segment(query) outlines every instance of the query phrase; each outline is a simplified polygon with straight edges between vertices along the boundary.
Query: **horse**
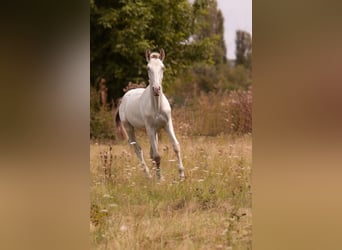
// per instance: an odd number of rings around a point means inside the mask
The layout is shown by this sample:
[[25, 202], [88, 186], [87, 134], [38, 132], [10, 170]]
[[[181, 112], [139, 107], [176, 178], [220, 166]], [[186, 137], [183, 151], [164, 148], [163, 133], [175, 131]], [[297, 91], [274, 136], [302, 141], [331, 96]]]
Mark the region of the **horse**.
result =
[[165, 57], [165, 53], [163, 49], [160, 49], [159, 53], [148, 50], [145, 51], [145, 55], [147, 63], [147, 68], [149, 81], [149, 85], [145, 88], [137, 88], [129, 90], [122, 98], [115, 118], [117, 127], [122, 131], [126, 131], [128, 138], [128, 143], [134, 147], [136, 155], [140, 161], [143, 170], [146, 174], [148, 178], [152, 177], [149, 169], [144, 159], [143, 152], [136, 139], [135, 134], [135, 128], [145, 128], [150, 142], [150, 156], [156, 167], [156, 175], [159, 180], [164, 179], [161, 174], [160, 167], [161, 158], [158, 149], [158, 132], [160, 129], [164, 129], [172, 141], [174, 151], [177, 157], [179, 175], [181, 180], [185, 179], [183, 163], [182, 162], [180, 145], [176, 137], [173, 126], [171, 115], [171, 107], [169, 102], [163, 92], [162, 82], [163, 78], [164, 66], [163, 62]]

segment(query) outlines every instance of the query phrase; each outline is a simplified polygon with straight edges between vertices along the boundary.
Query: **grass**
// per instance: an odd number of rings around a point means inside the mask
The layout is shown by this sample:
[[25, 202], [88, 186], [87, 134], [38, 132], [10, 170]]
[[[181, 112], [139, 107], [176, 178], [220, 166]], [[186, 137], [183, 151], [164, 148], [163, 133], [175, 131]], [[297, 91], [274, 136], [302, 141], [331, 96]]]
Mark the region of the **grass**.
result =
[[[91, 202], [90, 235], [92, 249], [251, 249], [251, 153], [251, 135], [238, 136], [194, 137], [180, 137], [186, 177], [185, 182], [179, 182], [178, 172], [174, 153], [168, 139], [162, 134], [159, 147], [162, 156], [161, 169], [165, 182], [158, 182], [155, 177], [148, 181], [140, 168], [138, 160], [133, 151], [125, 141], [112, 145], [113, 161], [111, 165], [112, 176], [110, 182], [105, 182], [104, 171], [100, 156], [101, 152], [108, 151], [109, 145], [91, 143], [90, 148]], [[144, 151], [146, 160], [151, 169], [152, 164], [148, 157], [149, 147], [146, 135], [140, 131], [138, 139]]]
[[238, 90], [229, 92], [225, 91], [216, 93], [215, 92], [207, 93], [200, 93], [200, 95], [195, 98], [190, 98], [183, 104], [179, 106], [177, 104], [173, 107], [172, 112], [173, 117], [177, 118], [174, 122], [175, 127], [181, 135], [196, 136], [202, 135], [207, 136], [215, 136], [223, 134], [241, 134], [252, 133], [252, 89], [250, 88], [247, 90]]

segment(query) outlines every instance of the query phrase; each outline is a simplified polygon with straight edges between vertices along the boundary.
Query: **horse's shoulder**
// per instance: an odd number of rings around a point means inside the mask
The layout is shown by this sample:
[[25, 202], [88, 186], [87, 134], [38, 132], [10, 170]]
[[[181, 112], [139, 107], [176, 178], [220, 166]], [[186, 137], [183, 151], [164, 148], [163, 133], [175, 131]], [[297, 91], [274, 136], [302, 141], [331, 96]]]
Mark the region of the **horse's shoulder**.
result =
[[166, 96], [164, 94], [163, 97], [161, 100], [161, 104], [164, 108], [171, 109], [170, 103], [169, 102]]

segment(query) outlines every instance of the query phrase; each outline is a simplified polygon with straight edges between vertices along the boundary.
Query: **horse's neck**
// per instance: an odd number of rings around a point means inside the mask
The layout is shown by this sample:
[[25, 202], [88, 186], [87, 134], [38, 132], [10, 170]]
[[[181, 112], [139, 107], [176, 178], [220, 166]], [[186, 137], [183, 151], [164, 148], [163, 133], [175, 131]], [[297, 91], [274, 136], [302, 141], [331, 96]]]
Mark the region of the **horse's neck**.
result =
[[153, 93], [152, 89], [149, 84], [149, 86], [146, 89], [147, 92], [148, 90], [148, 97], [151, 103], [151, 106], [154, 112], [159, 113], [161, 113], [160, 112], [162, 108], [162, 98], [163, 94], [162, 90], [159, 96], [154, 96]]
[[159, 96], [154, 96], [152, 95], [153, 100], [154, 98], [154, 107], [156, 111], [156, 113], [160, 113], [161, 109], [161, 100], [162, 94], [161, 92]]

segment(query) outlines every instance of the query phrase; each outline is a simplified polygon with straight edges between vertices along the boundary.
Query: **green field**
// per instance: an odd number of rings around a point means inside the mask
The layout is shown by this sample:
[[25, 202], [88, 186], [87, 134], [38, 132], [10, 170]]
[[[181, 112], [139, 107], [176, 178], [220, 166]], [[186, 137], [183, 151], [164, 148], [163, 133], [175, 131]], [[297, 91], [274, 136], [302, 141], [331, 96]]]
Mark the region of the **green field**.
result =
[[[171, 144], [166, 136], [162, 135], [159, 146], [161, 157], [161, 171], [166, 181], [158, 182], [152, 169], [151, 171], [155, 177], [151, 180], [147, 179], [141, 169], [133, 149], [125, 142], [116, 142], [112, 147], [111, 178], [106, 180], [103, 162], [100, 155], [109, 150], [109, 143], [90, 143], [90, 173], [91, 179], [90, 194], [91, 202], [90, 235], [92, 249], [251, 249], [252, 224], [251, 203], [251, 173], [252, 151], [252, 136], [182, 137], [178, 138], [181, 145], [186, 177], [185, 182], [179, 182], [176, 160]], [[152, 168], [152, 161], [148, 159], [149, 149], [147, 138], [143, 132], [139, 132], [137, 138], [143, 149], [147, 164]]]

